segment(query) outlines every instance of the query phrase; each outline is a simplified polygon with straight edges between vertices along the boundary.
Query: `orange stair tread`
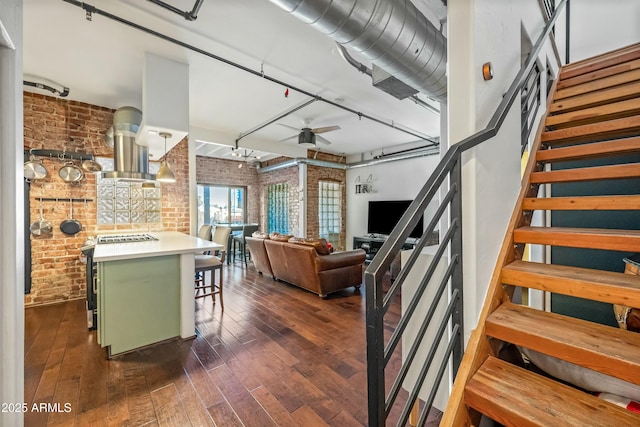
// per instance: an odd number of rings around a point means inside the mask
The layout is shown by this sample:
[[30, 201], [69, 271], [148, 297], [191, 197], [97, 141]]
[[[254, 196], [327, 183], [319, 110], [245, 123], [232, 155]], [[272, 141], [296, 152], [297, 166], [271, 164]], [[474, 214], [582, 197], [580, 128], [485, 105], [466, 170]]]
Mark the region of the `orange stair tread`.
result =
[[510, 364], [490, 356], [465, 386], [465, 403], [473, 408], [508, 427], [530, 427], [567, 426], [600, 427], [605, 425], [626, 426], [640, 426], [640, 416], [588, 394]]
[[540, 172], [534, 172], [530, 174], [530, 183], [554, 183], [567, 182], [590, 181], [612, 179], [622, 179], [640, 177], [640, 163], [631, 163], [627, 164], [601, 166], [586, 167], [571, 169], [564, 169]]
[[510, 303], [504, 303], [488, 317], [485, 326], [487, 335], [521, 346], [612, 376], [640, 385], [640, 334], [613, 327]]
[[598, 301], [624, 305], [639, 305], [640, 299], [640, 276], [586, 268], [530, 262], [517, 260], [502, 268], [501, 275], [501, 283], [536, 289]]
[[594, 228], [549, 227], [548, 227], [521, 227], [514, 230], [514, 241], [517, 243], [527, 243], [571, 247], [636, 252], [640, 246], [640, 230], [634, 230], [602, 229]]
[[640, 152], [640, 137], [631, 137], [622, 139], [593, 143], [564, 147], [557, 147], [552, 149], [542, 150], [538, 150], [535, 160], [543, 162], [558, 161], [577, 160], [638, 152]]
[[613, 196], [578, 196], [556, 197], [524, 198], [522, 210], [640, 210], [640, 195], [617, 195]]

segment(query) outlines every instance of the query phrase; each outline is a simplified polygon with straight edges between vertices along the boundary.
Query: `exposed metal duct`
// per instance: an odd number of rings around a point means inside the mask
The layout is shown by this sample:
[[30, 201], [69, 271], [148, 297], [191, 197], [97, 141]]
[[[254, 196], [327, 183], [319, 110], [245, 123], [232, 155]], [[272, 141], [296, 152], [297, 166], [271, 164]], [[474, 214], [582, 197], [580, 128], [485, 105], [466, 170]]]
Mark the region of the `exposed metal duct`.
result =
[[149, 174], [149, 161], [148, 146], [135, 143], [136, 134], [142, 120], [142, 115], [141, 111], [133, 107], [121, 107], [114, 113], [113, 136], [114, 158], [114, 171], [103, 172], [103, 178], [112, 178], [130, 181], [155, 180], [155, 175]]
[[437, 28], [408, 0], [269, 0], [273, 3], [345, 46], [360, 52], [379, 67], [406, 84], [441, 102], [446, 102], [447, 91], [446, 70], [446, 40]]
[[[349, 54], [344, 46], [337, 44], [338, 51], [341, 57], [349, 64], [355, 68], [362, 73], [367, 75], [373, 78], [374, 71], [370, 69], [365, 65], [361, 63], [354, 58]], [[416, 95], [411, 95], [410, 98], [412, 100], [418, 105], [433, 112], [434, 113], [439, 115], [441, 111], [421, 99]], [[395, 93], [390, 93], [395, 97], [400, 99]]]

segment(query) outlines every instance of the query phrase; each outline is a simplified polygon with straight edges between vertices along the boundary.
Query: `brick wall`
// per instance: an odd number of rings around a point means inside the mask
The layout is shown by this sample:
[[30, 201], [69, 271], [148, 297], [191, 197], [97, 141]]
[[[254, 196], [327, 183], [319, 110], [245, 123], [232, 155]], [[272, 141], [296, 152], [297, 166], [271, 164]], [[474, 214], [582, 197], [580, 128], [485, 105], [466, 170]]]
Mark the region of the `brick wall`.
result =
[[[99, 232], [108, 232], [116, 230], [134, 230], [132, 225], [96, 226], [96, 194], [95, 175], [85, 172], [85, 178], [77, 184], [66, 183], [58, 176], [58, 169], [65, 164], [57, 159], [41, 158], [48, 171], [47, 177], [30, 183], [30, 224], [39, 218], [39, 197], [58, 198], [58, 202], [43, 202], [43, 216], [53, 224], [53, 233], [48, 236], [35, 237], [30, 235], [32, 262], [32, 286], [30, 294], [25, 295], [25, 306], [61, 301], [86, 296], [85, 277], [85, 266], [81, 260], [79, 248], [89, 236], [94, 236]], [[112, 123], [114, 110], [93, 105], [25, 92], [24, 97], [24, 149], [65, 150], [69, 152], [81, 152], [103, 157], [112, 157], [114, 152], [103, 143], [103, 135]], [[185, 139], [169, 153], [169, 161], [177, 179], [176, 184], [162, 184], [162, 208], [163, 224], [154, 226], [150, 229], [189, 232], [188, 168], [187, 143]], [[69, 216], [69, 197], [93, 200], [86, 203], [74, 203], [73, 216], [82, 223], [83, 230], [74, 236], [66, 235], [59, 230], [60, 223]], [[136, 228], [146, 231], [149, 227], [145, 224]]]
[[[238, 168], [239, 161], [228, 160], [196, 156], [196, 179], [198, 184], [233, 186], [247, 187], [247, 200], [248, 222], [259, 222], [261, 231], [266, 231], [267, 223], [267, 189], [269, 185], [288, 182], [290, 191], [290, 214], [289, 221], [290, 233], [299, 235], [298, 222], [299, 218], [298, 179], [298, 167], [296, 166], [265, 173], [259, 173], [254, 165], [243, 164], [243, 168]], [[263, 167], [291, 160], [284, 156], [261, 163]]]
[[[247, 221], [251, 223], [260, 222], [260, 188], [256, 166], [236, 161], [206, 157], [196, 156], [196, 182], [200, 184], [247, 187]], [[238, 164], [242, 164], [243, 168], [238, 168]]]
[[307, 236], [316, 238], [319, 234], [318, 207], [319, 203], [319, 181], [331, 181], [341, 184], [342, 193], [341, 212], [341, 231], [337, 250], [345, 250], [346, 232], [346, 170], [318, 167], [319, 166], [308, 165], [307, 170]]

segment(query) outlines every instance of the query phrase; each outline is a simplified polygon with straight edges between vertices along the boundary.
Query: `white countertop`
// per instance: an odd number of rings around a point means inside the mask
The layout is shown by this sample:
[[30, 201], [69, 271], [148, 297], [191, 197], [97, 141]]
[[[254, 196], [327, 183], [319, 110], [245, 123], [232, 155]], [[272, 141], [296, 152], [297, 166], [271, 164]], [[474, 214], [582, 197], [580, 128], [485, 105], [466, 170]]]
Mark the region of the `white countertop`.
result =
[[158, 238], [158, 240], [154, 241], [96, 244], [93, 259], [96, 262], [112, 261], [125, 259], [149, 257], [189, 253], [194, 253], [219, 249], [225, 249], [222, 245], [182, 233], [176, 232], [149, 232], [151, 236]]

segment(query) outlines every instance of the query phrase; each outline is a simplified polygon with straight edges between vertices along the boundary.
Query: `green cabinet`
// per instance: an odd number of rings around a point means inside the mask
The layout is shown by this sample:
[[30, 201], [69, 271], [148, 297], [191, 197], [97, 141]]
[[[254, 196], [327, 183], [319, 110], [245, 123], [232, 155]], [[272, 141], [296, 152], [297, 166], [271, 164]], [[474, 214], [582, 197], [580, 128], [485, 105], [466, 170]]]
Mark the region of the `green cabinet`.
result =
[[98, 262], [98, 343], [104, 347], [109, 346], [109, 355], [118, 354], [174, 337], [180, 336], [180, 255], [163, 256]]

